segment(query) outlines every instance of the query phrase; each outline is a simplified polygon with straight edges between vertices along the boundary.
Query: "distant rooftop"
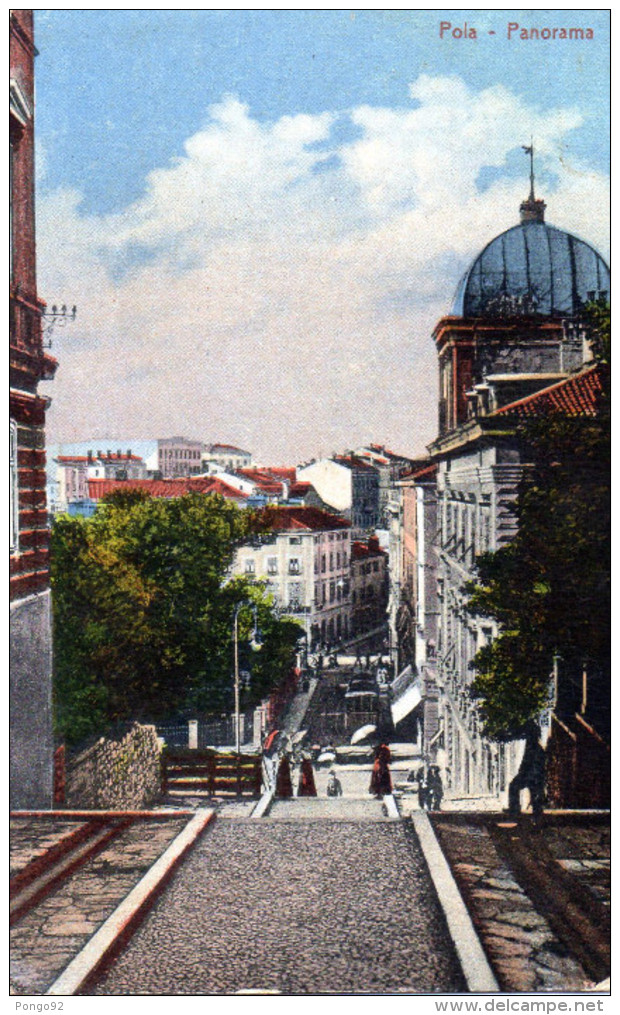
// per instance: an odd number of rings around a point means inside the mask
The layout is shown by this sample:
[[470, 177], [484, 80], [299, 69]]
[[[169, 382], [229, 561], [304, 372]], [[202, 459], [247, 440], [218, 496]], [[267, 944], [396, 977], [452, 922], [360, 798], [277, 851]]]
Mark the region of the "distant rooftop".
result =
[[303, 530], [314, 531], [332, 531], [338, 529], [349, 529], [351, 525], [348, 521], [317, 508], [309, 506], [299, 506], [275, 505], [264, 509], [271, 529], [277, 531]]
[[523, 398], [506, 405], [490, 414], [492, 417], [510, 416], [522, 419], [542, 416], [561, 415], [572, 417], [594, 417], [598, 414], [602, 392], [602, 368], [598, 364]]

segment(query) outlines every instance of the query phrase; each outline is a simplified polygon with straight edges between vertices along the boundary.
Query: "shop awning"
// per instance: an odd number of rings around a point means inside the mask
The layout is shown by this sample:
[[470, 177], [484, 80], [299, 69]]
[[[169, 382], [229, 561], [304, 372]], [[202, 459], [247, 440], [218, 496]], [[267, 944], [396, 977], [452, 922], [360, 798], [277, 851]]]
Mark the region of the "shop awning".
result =
[[393, 724], [397, 725], [419, 705], [422, 699], [421, 690], [419, 682], [417, 680], [408, 686], [406, 690], [391, 704], [391, 709]]

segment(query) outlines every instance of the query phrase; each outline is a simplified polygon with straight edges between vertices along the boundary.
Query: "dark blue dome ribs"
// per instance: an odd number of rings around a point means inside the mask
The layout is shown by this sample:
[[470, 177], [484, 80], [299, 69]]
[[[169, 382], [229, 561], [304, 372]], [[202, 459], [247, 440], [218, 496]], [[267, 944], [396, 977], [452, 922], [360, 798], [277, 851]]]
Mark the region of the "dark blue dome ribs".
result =
[[570, 234], [541, 222], [527, 222], [511, 228], [493, 239], [476, 258], [459, 284], [452, 313], [464, 317], [499, 317], [533, 315], [552, 317], [570, 317], [576, 315], [592, 295], [610, 291], [609, 270], [603, 259], [589, 244]]

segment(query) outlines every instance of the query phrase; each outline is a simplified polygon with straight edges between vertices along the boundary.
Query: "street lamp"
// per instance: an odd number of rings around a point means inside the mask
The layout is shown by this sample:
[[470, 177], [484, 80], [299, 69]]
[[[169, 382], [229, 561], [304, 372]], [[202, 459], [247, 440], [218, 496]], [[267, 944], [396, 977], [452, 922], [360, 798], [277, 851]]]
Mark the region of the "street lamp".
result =
[[234, 684], [235, 746], [236, 758], [239, 765], [241, 739], [240, 734], [240, 680], [238, 634], [238, 622], [239, 614], [244, 607], [252, 609], [254, 617], [254, 628], [252, 634], [252, 647], [259, 648], [261, 643], [257, 623], [257, 604], [247, 601], [241, 601], [235, 606], [233, 628], [234, 664]]

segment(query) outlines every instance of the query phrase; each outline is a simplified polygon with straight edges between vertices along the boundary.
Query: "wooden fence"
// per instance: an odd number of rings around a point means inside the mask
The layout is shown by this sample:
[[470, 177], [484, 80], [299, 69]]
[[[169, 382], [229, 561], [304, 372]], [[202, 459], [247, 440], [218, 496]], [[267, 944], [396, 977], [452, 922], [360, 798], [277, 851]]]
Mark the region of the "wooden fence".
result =
[[223, 754], [208, 750], [171, 748], [165, 747], [162, 756], [162, 791], [175, 790], [207, 792], [211, 795], [228, 794], [260, 796], [262, 785], [262, 768], [260, 755], [241, 754], [238, 758], [235, 754]]

